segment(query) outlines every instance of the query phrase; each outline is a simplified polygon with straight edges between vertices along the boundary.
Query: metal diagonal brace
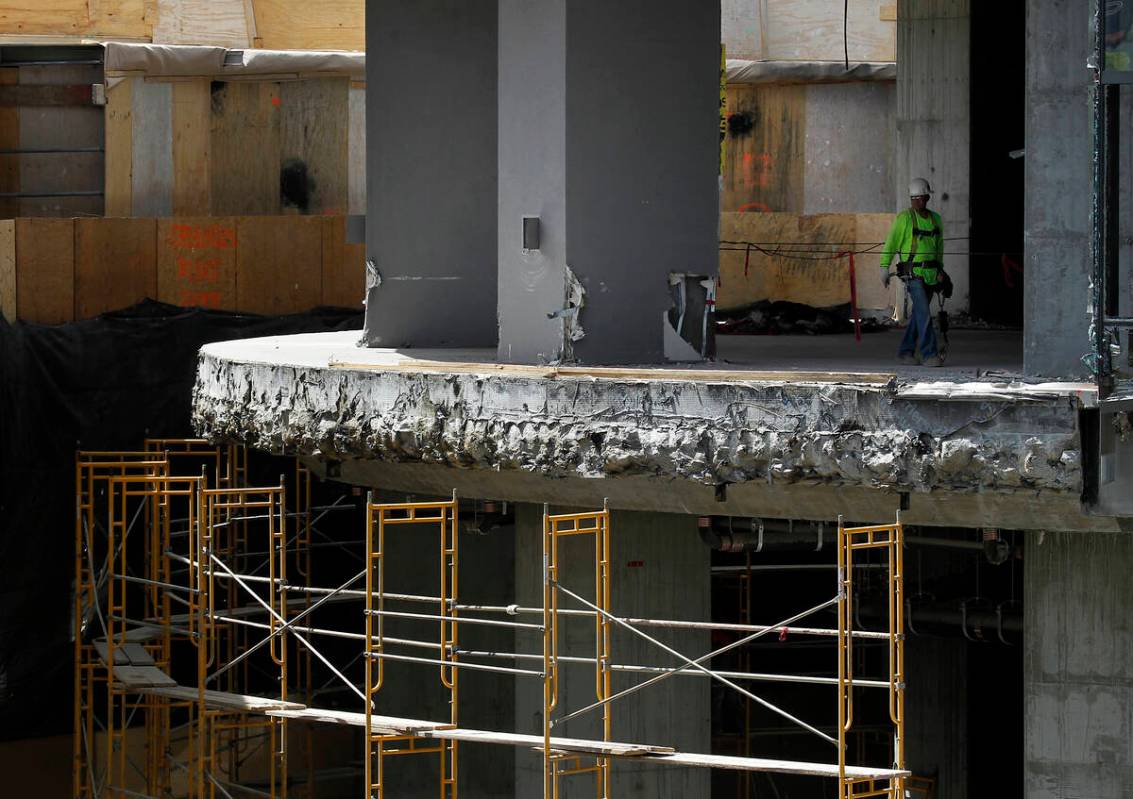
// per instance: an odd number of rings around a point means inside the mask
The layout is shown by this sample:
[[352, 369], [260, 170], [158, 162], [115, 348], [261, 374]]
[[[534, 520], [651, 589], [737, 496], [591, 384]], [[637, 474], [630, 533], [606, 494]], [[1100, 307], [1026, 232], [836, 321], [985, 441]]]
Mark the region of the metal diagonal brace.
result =
[[[218, 565], [255, 599], [269, 614], [282, 624], [286, 625], [286, 620], [281, 616], [237, 575], [218, 558], [210, 552], [208, 557]], [[320, 653], [309, 641], [292, 628], [290, 632], [301, 643], [348, 686], [355, 693], [365, 702], [370, 701], [367, 697]], [[270, 641], [273, 637], [269, 635], [266, 640]]]
[[[767, 627], [696, 659], [694, 663], [699, 664], [744, 645], [773, 631], [781, 629], [800, 619], [836, 604], [839, 598], [835, 598]], [[660, 681], [685, 671], [691, 665], [686, 664], [642, 682], [611, 696], [552, 721], [552, 725], [562, 723]]]
[[280, 634], [341, 592], [366, 575], [365, 569], [345, 583], [324, 596], [312, 605], [291, 618], [266, 637], [206, 678], [206, 683], [211, 682], [265, 645], [273, 638]]
[[[687, 667], [695, 668], [715, 680], [728, 686], [771, 711], [797, 724], [823, 739], [837, 746], [837, 740], [814, 727], [750, 692], [733, 682], [706, 668], [699, 663], [688, 658], [679, 652], [586, 600], [555, 581], [550, 582], [557, 589], [592, 609], [596, 612], [683, 661]], [[654, 681], [660, 680], [678, 673], [674, 671], [664, 675], [659, 675]], [[566, 720], [564, 719], [552, 720], [552, 726]]]

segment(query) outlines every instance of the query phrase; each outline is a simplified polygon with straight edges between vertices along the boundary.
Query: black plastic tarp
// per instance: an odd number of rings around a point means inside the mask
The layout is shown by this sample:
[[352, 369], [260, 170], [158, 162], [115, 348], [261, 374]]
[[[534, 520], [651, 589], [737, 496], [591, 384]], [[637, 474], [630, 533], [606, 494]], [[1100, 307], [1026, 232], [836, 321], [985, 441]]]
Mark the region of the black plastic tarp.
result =
[[198, 349], [212, 341], [297, 333], [362, 328], [362, 313], [344, 309], [320, 309], [280, 318], [181, 308], [149, 301], [91, 320], [56, 326], [0, 323], [0, 739], [60, 734], [71, 729], [73, 665], [71, 622], [75, 506], [74, 467], [76, 450], [139, 450], [145, 437], [190, 437], [190, 401]]

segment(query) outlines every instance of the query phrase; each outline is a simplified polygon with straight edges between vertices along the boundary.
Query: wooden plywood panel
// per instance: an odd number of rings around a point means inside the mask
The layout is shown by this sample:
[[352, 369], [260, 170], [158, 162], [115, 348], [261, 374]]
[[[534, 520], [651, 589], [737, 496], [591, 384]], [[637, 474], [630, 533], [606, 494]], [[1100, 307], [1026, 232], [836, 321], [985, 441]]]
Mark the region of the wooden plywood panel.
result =
[[172, 92], [173, 112], [173, 214], [177, 216], [207, 215], [210, 210], [210, 123], [211, 103], [209, 80], [200, 80], [174, 82]]
[[348, 215], [366, 214], [366, 134], [365, 87], [351, 86], [349, 93], [349, 122], [347, 168], [348, 178]]
[[215, 82], [211, 84], [210, 175], [212, 214], [220, 215], [280, 214], [280, 102], [279, 84], [272, 82]]
[[244, 0], [160, 0], [153, 32], [154, 43], [194, 45], [208, 45], [232, 48], [244, 48], [253, 46], [249, 39]]
[[74, 254], [74, 219], [50, 219], [22, 218], [15, 220], [16, 245], [17, 301], [17, 316], [24, 321], [48, 324], [57, 324], [72, 321], [74, 316], [75, 263]]
[[[102, 154], [95, 152], [38, 154], [18, 155], [20, 191], [27, 195], [20, 200], [19, 213], [24, 216], [67, 216], [76, 206], [102, 214], [102, 200], [98, 193], [102, 191], [104, 182]], [[89, 89], [86, 105], [64, 106], [21, 106], [19, 113], [20, 141], [28, 149], [96, 149], [102, 147], [104, 139], [104, 111], [89, 102]], [[31, 65], [19, 67], [19, 82], [23, 88], [64, 89], [76, 85], [88, 85], [102, 80], [100, 68], [94, 65]]]
[[15, 257], [15, 220], [0, 220], [0, 313], [7, 321], [14, 322], [17, 318], [17, 281]]
[[157, 295], [156, 254], [156, 219], [112, 219], [75, 219], [75, 319], [89, 318], [108, 311], [116, 310]]
[[230, 217], [179, 218], [158, 220], [158, 282], [157, 299], [180, 306], [236, 309], [236, 260], [237, 244], [236, 221]]
[[244, 311], [265, 314], [279, 314], [303, 311], [320, 304], [322, 289], [322, 247], [324, 220], [317, 217], [280, 216], [270, 217], [241, 218], [237, 224], [237, 309]]
[[105, 212], [107, 216], [129, 216], [132, 211], [132, 126], [132, 103], [133, 85], [141, 79], [126, 79], [107, 88], [107, 103], [104, 110], [105, 124], [105, 189]]
[[365, 50], [365, 0], [323, 0], [317, 3], [304, 3], [293, 0], [252, 0], [260, 46], [269, 49], [290, 49]]
[[72, 36], [110, 36], [127, 39], [149, 39], [152, 26], [146, 19], [146, 8], [152, 0], [23, 0], [0, 0], [0, 34]]
[[280, 183], [284, 212], [295, 211], [301, 213], [346, 214], [348, 204], [348, 184], [347, 167], [350, 114], [349, 105], [349, 78], [337, 77], [286, 82], [280, 85], [281, 164], [280, 169]]
[[[765, 9], [766, 23], [763, 57], [770, 60], [838, 61], [844, 59], [842, 3], [835, 7], [827, 0], [762, 0]], [[881, 11], [884, 4], [878, 0], [848, 0], [849, 14], [846, 27], [850, 62], [891, 62], [896, 60], [896, 27], [893, 21], [883, 19]]]
[[134, 84], [132, 100], [133, 108], [132, 171], [134, 185], [132, 189], [132, 217], [155, 217], [170, 216], [173, 205], [172, 83], [143, 81]]
[[[748, 256], [742, 244], [721, 252], [718, 304], [721, 309], [737, 308], [762, 300], [797, 302], [815, 307], [828, 307], [850, 302], [849, 258], [838, 253], [867, 249], [883, 241], [893, 215], [879, 214], [835, 214], [807, 216], [781, 213], [726, 213], [721, 215], [721, 241], [751, 242], [757, 245]], [[894, 288], [882, 289], [879, 277], [879, 256], [875, 250], [868, 254], [854, 255], [859, 308], [882, 309], [891, 307]]]
[[[19, 109], [10, 107], [0, 108], [0, 150], [16, 150], [20, 147]], [[19, 191], [20, 164], [18, 154], [0, 155], [0, 194], [13, 194]], [[19, 199], [0, 197], [0, 218], [11, 218], [18, 215]], [[0, 85], [13, 85], [19, 82], [19, 68], [0, 68]]]
[[[805, 196], [806, 87], [801, 85], [734, 85], [727, 88], [727, 109], [729, 128], [725, 144], [724, 190], [721, 200], [721, 211], [803, 212]], [[738, 130], [732, 119], [733, 114], [745, 123]]]
[[344, 216], [325, 217], [323, 231], [322, 259], [322, 305], [361, 309], [365, 292], [365, 245], [346, 243], [346, 221]]

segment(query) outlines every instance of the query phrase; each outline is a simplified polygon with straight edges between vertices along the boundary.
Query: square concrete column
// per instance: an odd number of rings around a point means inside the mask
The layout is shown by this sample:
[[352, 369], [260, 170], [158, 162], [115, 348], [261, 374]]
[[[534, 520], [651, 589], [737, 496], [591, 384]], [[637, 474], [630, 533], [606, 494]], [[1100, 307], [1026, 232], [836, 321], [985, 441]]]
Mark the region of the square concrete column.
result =
[[[588, 363], [655, 363], [664, 359], [664, 315], [670, 306], [669, 274], [718, 274], [720, 4], [711, 0], [540, 0], [499, 0], [499, 358], [507, 363], [576, 360]], [[524, 217], [538, 218], [538, 241], [524, 239]]]
[[365, 344], [378, 347], [492, 347], [496, 344], [497, 50], [497, 0], [367, 0], [367, 205], [366, 248], [368, 263]]

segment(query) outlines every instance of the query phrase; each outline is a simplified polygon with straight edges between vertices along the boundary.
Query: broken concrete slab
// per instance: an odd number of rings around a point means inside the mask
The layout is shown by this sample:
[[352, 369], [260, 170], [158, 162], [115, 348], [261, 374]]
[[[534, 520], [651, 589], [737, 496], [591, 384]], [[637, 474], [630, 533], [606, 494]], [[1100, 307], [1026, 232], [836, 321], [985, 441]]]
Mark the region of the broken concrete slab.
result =
[[[534, 500], [534, 496], [580, 481], [598, 496], [622, 497], [621, 481], [648, 507], [688, 513], [722, 513], [721, 499], [747, 515], [767, 515], [791, 487], [826, 488], [826, 501], [804, 500], [796, 518], [830, 518], [831, 509], [843, 509], [860, 519], [891, 512], [899, 493], [913, 493], [926, 516], [922, 523], [1108, 529], [1106, 522], [1082, 518], [1079, 499], [1084, 484], [1077, 410], [1092, 400], [1082, 384], [941, 383], [938, 397], [924, 380], [912, 385], [880, 375], [844, 375], [824, 381], [813, 375], [684, 370], [508, 367], [490, 362], [483, 352], [420, 353], [419, 360], [393, 350], [356, 349], [354, 332], [217, 343], [202, 348], [193, 402], [194, 425], [202, 435], [341, 464], [363, 484], [380, 477], [382, 487], [412, 491], [441, 483], [499, 498]], [[406, 466], [438, 470], [432, 478]]]

